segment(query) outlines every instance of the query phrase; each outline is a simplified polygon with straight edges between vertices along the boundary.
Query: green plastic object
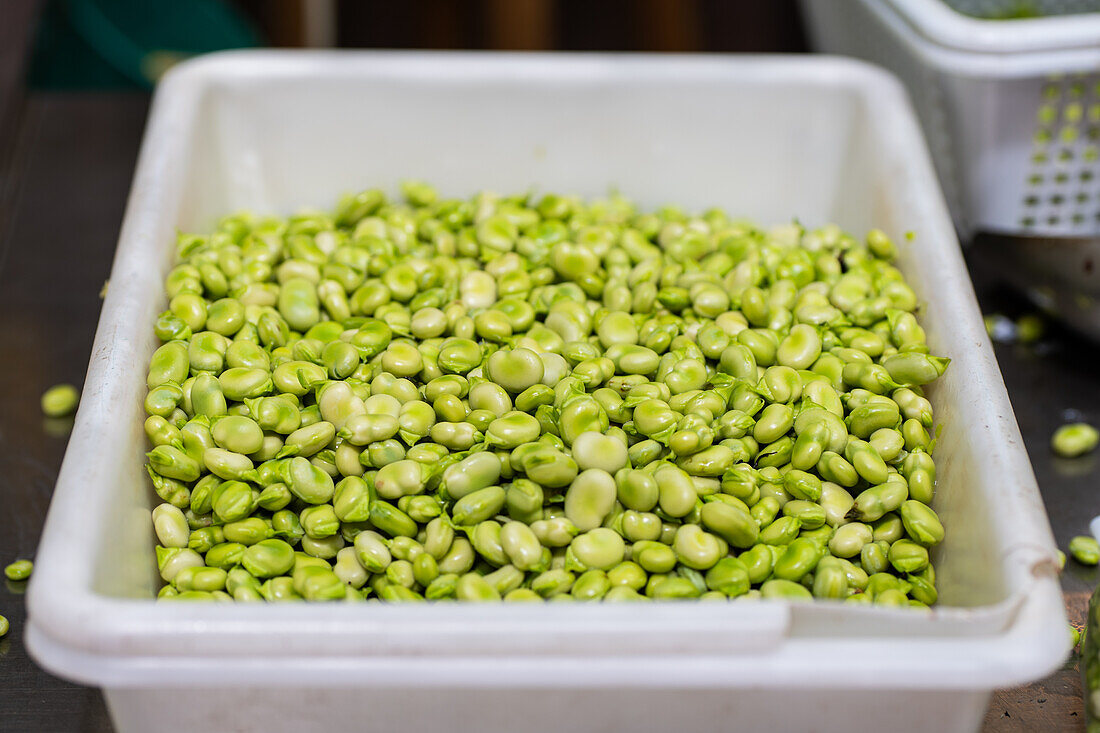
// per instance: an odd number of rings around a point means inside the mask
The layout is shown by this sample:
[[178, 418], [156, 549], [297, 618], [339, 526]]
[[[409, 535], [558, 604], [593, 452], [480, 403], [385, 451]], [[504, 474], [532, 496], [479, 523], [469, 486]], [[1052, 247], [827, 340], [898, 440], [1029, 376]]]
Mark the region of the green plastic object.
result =
[[245, 18], [229, 3], [222, 0], [51, 0], [46, 7], [39, 25], [30, 67], [29, 85], [36, 88], [64, 89], [85, 88], [150, 88], [167, 68], [184, 58], [213, 51], [262, 45], [260, 37]]

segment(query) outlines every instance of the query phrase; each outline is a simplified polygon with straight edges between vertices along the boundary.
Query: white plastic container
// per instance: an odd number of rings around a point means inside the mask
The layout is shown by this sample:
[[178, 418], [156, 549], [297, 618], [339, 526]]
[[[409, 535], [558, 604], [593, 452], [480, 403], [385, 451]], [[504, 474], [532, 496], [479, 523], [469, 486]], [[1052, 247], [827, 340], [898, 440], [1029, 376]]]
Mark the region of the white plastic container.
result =
[[[66, 678], [102, 686], [119, 731], [457, 730], [493, 731], [585, 729], [974, 730], [992, 689], [1035, 680], [1060, 665], [1069, 644], [1049, 525], [920, 133], [899, 84], [883, 72], [857, 62], [825, 58], [242, 52], [189, 61], [164, 80], [153, 107], [75, 426], [47, 521], [28, 598], [27, 644], [41, 665]], [[900, 245], [902, 266], [925, 305], [923, 319], [931, 345], [955, 361], [930, 395], [944, 428], [937, 451], [940, 481], [935, 504], [949, 532], [936, 557], [942, 604], [930, 613], [828, 604], [473, 605], [469, 604], [245, 605], [154, 604], [157, 579], [149, 514], [154, 497], [142, 471], [145, 365], [156, 344], [150, 324], [164, 305], [161, 281], [171, 265], [175, 229], [202, 230], [218, 215], [243, 207], [270, 212], [331, 204], [340, 193], [373, 185], [393, 186], [404, 177], [423, 177], [451, 195], [533, 188], [600, 196], [613, 185], [645, 207], [675, 201], [692, 208], [716, 205], [769, 222], [839, 223], [858, 232], [881, 225]]]
[[[926, 133], [939, 176], [957, 225], [964, 236], [980, 230], [1006, 234], [1061, 236], [1100, 236], [1100, 0], [1039, 0], [1025, 5], [1016, 0], [801, 0], [815, 46], [826, 52], [855, 56], [890, 69], [906, 84]], [[1030, 5], [1044, 17], [1007, 20], [982, 19], [1022, 7]]]

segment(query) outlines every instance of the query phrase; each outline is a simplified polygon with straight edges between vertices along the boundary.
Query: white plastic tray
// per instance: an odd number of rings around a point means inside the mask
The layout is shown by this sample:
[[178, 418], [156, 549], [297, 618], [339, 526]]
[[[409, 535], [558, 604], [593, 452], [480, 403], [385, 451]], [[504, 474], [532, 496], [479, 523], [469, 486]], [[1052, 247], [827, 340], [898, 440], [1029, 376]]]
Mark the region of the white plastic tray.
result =
[[[157, 90], [80, 406], [47, 521], [28, 598], [27, 644], [40, 664], [63, 677], [102, 686], [119, 731], [297, 731], [309, 728], [535, 730], [635, 728], [825, 730], [970, 730], [978, 726], [991, 689], [1037, 679], [1060, 664], [1069, 646], [1049, 525], [921, 136], [901, 87], [889, 75], [861, 63], [831, 58], [236, 52], [191, 61], [172, 72]], [[156, 572], [148, 511], [154, 498], [142, 470], [141, 406], [154, 317], [164, 306], [161, 282], [172, 263], [174, 230], [207, 228], [218, 215], [240, 208], [285, 212], [304, 206], [328, 206], [342, 192], [408, 178], [433, 180], [446, 194], [465, 195], [481, 188], [553, 190], [600, 196], [614, 186], [646, 207], [674, 201], [693, 208], [715, 205], [768, 222], [838, 223], [857, 232], [880, 225], [900, 243], [902, 267], [924, 303], [923, 321], [933, 348], [955, 360], [930, 397], [945, 427], [936, 453], [940, 479], [935, 505], [949, 532], [936, 558], [942, 605], [929, 613], [822, 604], [761, 603], [617, 605], [239, 605], [155, 604]]]

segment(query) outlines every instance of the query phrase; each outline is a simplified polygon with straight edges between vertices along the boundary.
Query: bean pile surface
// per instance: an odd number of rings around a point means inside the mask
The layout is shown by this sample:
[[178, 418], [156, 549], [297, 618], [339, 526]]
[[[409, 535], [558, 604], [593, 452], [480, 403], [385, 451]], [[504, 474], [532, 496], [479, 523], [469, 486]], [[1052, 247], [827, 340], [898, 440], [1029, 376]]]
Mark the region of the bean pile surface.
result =
[[621, 197], [585, 202], [575, 197], [479, 194], [468, 200], [443, 199], [426, 183], [409, 182], [397, 201], [374, 189], [344, 198], [331, 214], [308, 212], [285, 219], [232, 215], [207, 236], [180, 234], [177, 264], [164, 283], [169, 304], [154, 326], [161, 344], [150, 361], [145, 398], [148, 471], [161, 504], [152, 511], [163, 600], [483, 600], [812, 599], [922, 607], [938, 600], [929, 550], [945, 537], [934, 510], [933, 411], [921, 388], [942, 374], [949, 360], [931, 355], [915, 315], [919, 300], [894, 265], [895, 245], [879, 230], [859, 241], [833, 225], [807, 232], [795, 224], [766, 230], [713, 209], [693, 216], [671, 206], [646, 214]]

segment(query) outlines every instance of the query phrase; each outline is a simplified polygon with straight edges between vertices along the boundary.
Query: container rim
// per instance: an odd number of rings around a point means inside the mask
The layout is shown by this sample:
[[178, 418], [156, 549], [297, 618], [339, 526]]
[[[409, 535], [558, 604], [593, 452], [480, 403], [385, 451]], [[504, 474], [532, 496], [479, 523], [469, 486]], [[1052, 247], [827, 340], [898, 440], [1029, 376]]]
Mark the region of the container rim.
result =
[[[993, 21], [970, 18], [942, 5], [942, 0], [854, 0], [889, 29], [896, 41], [902, 43], [925, 67], [947, 76], [977, 80], [1008, 80], [1062, 75], [1069, 73], [1100, 73], [1100, 43], [1086, 41], [1050, 47], [1025, 30], [1008, 32], [993, 26], [1018, 23], [1023, 24], [1064, 21], [1060, 18], [1011, 21]], [[1096, 13], [1097, 20], [1080, 23], [1082, 34], [1100, 38], [1100, 13]], [[926, 9], [939, 20], [931, 23], [924, 14]], [[815, 0], [802, 0], [803, 8], [813, 5]], [[1018, 35], [1024, 43], [1020, 46], [1012, 39]]]
[[[575, 79], [715, 79], [767, 77], [767, 83], [798, 82], [856, 89], [875, 102], [877, 116], [913, 142], [912, 177], [935, 187], [930, 161], [901, 84], [885, 71], [859, 61], [829, 57], [754, 56], [729, 58], [652, 55], [233, 51], [192, 60], [172, 70], [157, 90], [120, 236], [107, 297], [95, 341], [86, 390], [46, 522], [36, 572], [28, 591], [28, 647], [40, 664], [66, 677], [109, 686], [157, 686], [170, 678], [182, 684], [239, 683], [242, 678], [271, 685], [294, 684], [282, 659], [313, 673], [320, 684], [346, 684], [404, 679], [417, 684], [480, 685], [490, 678], [505, 686], [566, 684], [559, 671], [588, 669], [595, 659], [617, 672], [606, 676], [607, 684], [643, 686], [655, 684], [650, 661], [677, 667], [678, 679], [694, 686], [755, 684], [789, 679], [793, 670], [804, 670], [806, 655], [842, 644], [852, 653], [819, 655], [814, 684], [976, 689], [1030, 680], [1058, 666], [1068, 646], [1068, 637], [1050, 624], [1051, 615], [1064, 618], [1048, 530], [1028, 528], [1016, 551], [1013, 597], [982, 609], [936, 609], [923, 635], [891, 636], [897, 622], [917, 619], [907, 611], [844, 609], [850, 619], [882, 620], [888, 631], [826, 639], [799, 632], [812, 609], [776, 602], [737, 605], [653, 604], [644, 615], [615, 606], [527, 608], [520, 624], [512, 607], [374, 607], [367, 618], [353, 608], [303, 606], [265, 607], [265, 620], [257, 625], [254, 608], [167, 604], [107, 597], [92, 590], [93, 552], [75, 558], [71, 548], [95, 546], [96, 536], [86, 502], [92, 498], [76, 453], [93, 453], [99, 437], [93, 415], [110, 408], [113, 398], [106, 368], [121, 330], [112, 319], [137, 299], [126, 257], [157, 231], [154, 222], [172, 212], [186, 135], [199, 96], [223, 76], [288, 79], [320, 72], [336, 78], [382, 68], [393, 73], [515, 76]], [[930, 231], [952, 243], [954, 234], [941, 197], [932, 196]], [[247, 650], [276, 638], [280, 647], [266, 655], [249, 655]], [[533, 628], [547, 631], [541, 640], [507, 638], [506, 631], [529, 633]], [[647, 629], [669, 637], [656, 645], [640, 646]], [[443, 645], [451, 663], [441, 664], [436, 648], [424, 640]], [[1016, 430], [1011, 415], [1001, 418], [1000, 430]], [[967, 633], [942, 633], [953, 623], [967, 626]], [[518, 671], [523, 660], [537, 660], [537, 670]], [[441, 626], [425, 632], [423, 621], [430, 617]], [[871, 653], [877, 661], [870, 669], [859, 661]], [[681, 625], [682, 633], [666, 632], [672, 621]], [[973, 633], [974, 623], [987, 622], [982, 634]], [[935, 673], [913, 676], [914, 665]], [[207, 663], [218, 661], [213, 677]]]
[[1100, 37], [1100, 12], [1021, 19], [1003, 20], [982, 19], [963, 14], [941, 0], [863, 0], [867, 5], [882, 4], [893, 6], [912, 27], [931, 42], [955, 50], [998, 55], [1040, 52], [1064, 52], [1076, 49], [1096, 51]]

